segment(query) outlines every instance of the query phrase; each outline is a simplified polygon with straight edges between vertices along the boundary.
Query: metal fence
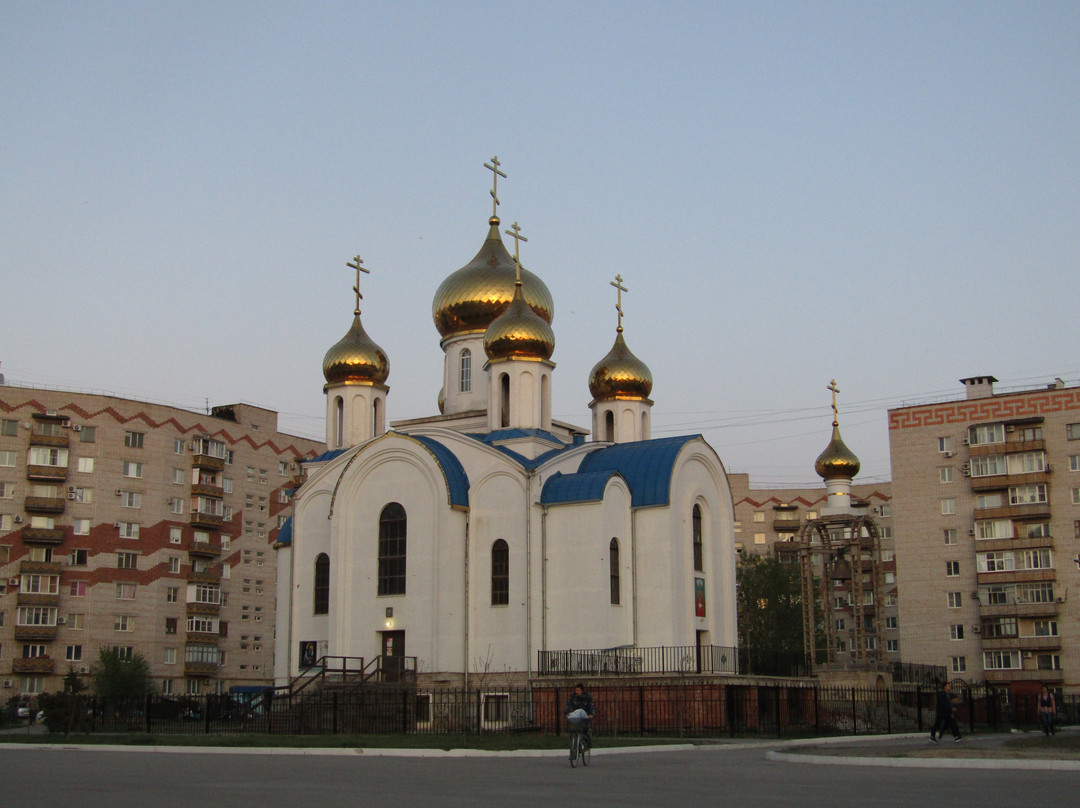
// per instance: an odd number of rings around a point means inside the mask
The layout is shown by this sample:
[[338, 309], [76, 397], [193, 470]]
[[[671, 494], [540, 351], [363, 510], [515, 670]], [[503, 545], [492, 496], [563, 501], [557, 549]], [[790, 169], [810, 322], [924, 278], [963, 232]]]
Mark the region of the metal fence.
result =
[[[293, 697], [268, 691], [240, 698], [225, 696], [170, 698], [157, 696], [118, 702], [83, 697], [67, 715], [54, 708], [45, 720], [52, 732], [187, 734], [366, 734], [389, 733], [473, 734], [526, 732], [559, 734], [565, 731], [564, 710], [570, 687], [534, 684], [530, 687], [476, 689], [440, 688], [428, 691], [384, 685], [357, 691], [322, 690]], [[931, 685], [897, 686], [886, 689], [686, 681], [662, 684], [626, 683], [590, 687], [597, 708], [592, 728], [597, 736], [614, 735], [705, 737], [877, 734], [928, 731], [935, 716], [936, 691]], [[1016, 696], [990, 687], [960, 685], [952, 691], [958, 696], [957, 718], [964, 731], [998, 731], [1039, 726], [1037, 695]], [[1080, 697], [1057, 695], [1059, 722], [1067, 724], [1080, 721]]]
[[739, 656], [735, 647], [705, 645], [701, 646], [639, 647], [621, 647], [605, 649], [538, 651], [538, 676], [546, 676], [673, 674], [734, 674], [739, 672]]

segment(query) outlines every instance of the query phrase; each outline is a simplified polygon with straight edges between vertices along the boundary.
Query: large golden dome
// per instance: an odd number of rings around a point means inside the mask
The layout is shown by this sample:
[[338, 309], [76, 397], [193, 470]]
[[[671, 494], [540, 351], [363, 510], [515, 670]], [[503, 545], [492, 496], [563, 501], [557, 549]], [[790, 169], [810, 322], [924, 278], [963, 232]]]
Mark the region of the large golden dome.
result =
[[554, 332], [550, 325], [525, 302], [522, 283], [516, 283], [513, 297], [510, 304], [487, 328], [484, 339], [484, 346], [487, 356], [493, 360], [513, 357], [549, 359], [554, 349]]
[[[506, 308], [513, 298], [516, 278], [516, 272], [513, 259], [504, 246], [499, 231], [499, 219], [493, 216], [489, 221], [490, 227], [485, 243], [472, 261], [446, 278], [435, 293], [432, 308], [433, 318], [440, 335], [445, 338], [454, 334], [485, 331]], [[541, 279], [529, 271], [522, 269], [522, 281], [525, 300], [533, 311], [548, 324], [553, 320], [554, 308], [550, 292]]]
[[624, 341], [622, 328], [620, 326], [613, 346], [606, 356], [592, 368], [589, 380], [589, 389], [594, 399], [627, 398], [647, 399], [651, 392], [653, 384], [652, 374], [648, 367], [631, 352]]
[[361, 323], [359, 313], [355, 313], [352, 326], [344, 337], [327, 351], [323, 361], [323, 373], [328, 384], [337, 384], [345, 382], [362, 382], [384, 384], [389, 374], [389, 362], [386, 354], [366, 333]]
[[815, 462], [815, 471], [825, 480], [840, 478], [853, 479], [858, 473], [861, 466], [860, 462], [856, 455], [846, 446], [841, 438], [837, 422], [834, 421], [831, 441]]

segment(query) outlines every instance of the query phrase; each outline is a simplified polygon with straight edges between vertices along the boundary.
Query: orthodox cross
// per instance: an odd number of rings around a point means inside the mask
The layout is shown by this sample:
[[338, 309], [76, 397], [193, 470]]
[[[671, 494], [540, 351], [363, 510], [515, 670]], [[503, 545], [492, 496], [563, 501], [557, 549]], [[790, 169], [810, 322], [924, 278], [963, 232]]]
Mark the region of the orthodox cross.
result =
[[622, 329], [621, 321], [623, 316], [623, 312], [621, 306], [621, 294], [628, 291], [627, 287], [622, 285], [623, 280], [621, 274], [617, 274], [614, 281], [608, 283], [617, 289], [617, 303], [616, 308], [618, 315], [618, 326], [617, 330], [621, 333]]
[[529, 240], [520, 234], [521, 229], [518, 223], [515, 221], [508, 230], [504, 231], [505, 235], [509, 235], [514, 239], [515, 245], [514, 260], [517, 274], [516, 281], [520, 283], [521, 279], [520, 271], [521, 269], [519, 257], [519, 250], [520, 242], [526, 242]]
[[363, 298], [359, 288], [360, 280], [360, 272], [370, 274], [370, 270], [362, 266], [363, 262], [361, 258], [357, 254], [354, 258], [352, 263], [347, 263], [347, 267], [354, 269], [356, 272], [356, 282], [353, 288], [355, 295], [355, 304], [354, 315], [360, 315], [359, 301]]
[[490, 164], [485, 162], [484, 167], [493, 172], [493, 188], [490, 192], [493, 199], [493, 218], [497, 218], [497, 207], [500, 202], [497, 196], [497, 181], [499, 177], [507, 178], [507, 175], [499, 169], [500, 163], [495, 155]]
[[834, 378], [826, 388], [832, 392], [832, 407], [834, 419], [834, 426], [838, 424], [837, 395], [840, 391]]

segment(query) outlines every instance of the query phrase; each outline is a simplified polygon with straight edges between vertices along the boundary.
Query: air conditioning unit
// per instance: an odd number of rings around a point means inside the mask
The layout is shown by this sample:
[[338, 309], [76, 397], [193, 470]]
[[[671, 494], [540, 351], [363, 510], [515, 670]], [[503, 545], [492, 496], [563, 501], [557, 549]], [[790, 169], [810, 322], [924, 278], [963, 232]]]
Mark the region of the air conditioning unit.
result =
[[6, 680], [3, 680], [3, 687], [6, 688], [11, 688], [13, 685], [12, 680], [8, 679], [4, 679]]
[[84, 666], [80, 667], [78, 672], [81, 674], [85, 674], [89, 673], [89, 669], [87, 666]]
[[68, 492], [66, 496], [67, 500], [76, 500], [77, 496], [75, 492]]
[[58, 413], [54, 410], [46, 410], [45, 415], [48, 416], [53, 417], [57, 416]]
[[955, 452], [951, 450], [947, 450], [943, 452], [943, 456], [947, 458], [950, 458], [954, 456]]
[[16, 576], [16, 577], [9, 578], [8, 583], [12, 586], [17, 586], [19, 583], [20, 578]]
[[972, 537], [975, 536], [975, 530], [973, 527], [968, 529], [968, 535]]
[[966, 467], [962, 468], [962, 476], [966, 478], [970, 478], [971, 474], [970, 468]]
[[66, 624], [67, 620], [68, 619], [64, 616], [58, 616], [57, 619], [57, 623], [58, 625], [62, 625]]
[[1065, 597], [1060, 596], [1055, 599], [1055, 603], [1061, 604], [1065, 603]]
[[968, 437], [964, 437], [962, 440], [962, 444], [966, 446], [970, 446], [970, 441]]
[[72, 431], [78, 432], [82, 431], [82, 425], [76, 424], [75, 424], [71, 426]]
[[981, 632], [981, 626], [979, 625], [973, 625], [971, 629], [973, 634], [980, 634]]
[[1023, 651], [1022, 655], [1024, 659], [1028, 659], [1032, 658], [1032, 652], [1030, 651]]
[[14, 522], [17, 524], [21, 524], [23, 521], [23, 517], [20, 515], [16, 515], [14, 518]]
[[115, 493], [116, 496], [122, 496], [123, 493], [122, 489], [117, 489]]
[[74, 493], [76, 490], [76, 486], [69, 486], [67, 490], [69, 494], [70, 493]]
[[1048, 463], [1045, 466], [1045, 471], [1047, 472], [1051, 472], [1052, 470], [1052, 465]]

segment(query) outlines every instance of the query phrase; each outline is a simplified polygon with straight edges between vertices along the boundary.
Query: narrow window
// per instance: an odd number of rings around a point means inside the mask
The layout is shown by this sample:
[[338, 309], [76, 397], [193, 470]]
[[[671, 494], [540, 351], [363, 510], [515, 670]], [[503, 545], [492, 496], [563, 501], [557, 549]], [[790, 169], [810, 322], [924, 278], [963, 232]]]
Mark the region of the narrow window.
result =
[[459, 392], [467, 393], [471, 391], [471, 351], [467, 348], [462, 351], [460, 358]]
[[507, 429], [510, 425], [510, 380], [508, 375], [502, 375], [500, 385], [500, 405], [501, 409], [500, 418], [500, 426]]
[[692, 514], [692, 538], [693, 544], [694, 566], [695, 571], [704, 571], [703, 560], [702, 519], [701, 506], [694, 504]]
[[321, 552], [315, 559], [314, 570], [314, 614], [328, 614], [329, 608], [330, 573], [330, 563], [328, 555]]
[[611, 538], [609, 549], [610, 601], [612, 605], [619, 605], [621, 601], [620, 570], [619, 551], [619, 544], [617, 538]]
[[336, 448], [342, 447], [344, 438], [344, 423], [343, 400], [341, 397], [336, 397], [334, 408], [334, 436]]
[[509, 599], [509, 549], [506, 540], [498, 539], [493, 543], [491, 562], [492, 566], [491, 579], [491, 605], [508, 605]]
[[406, 535], [407, 523], [405, 511], [399, 503], [389, 503], [380, 514], [378, 555], [379, 553], [378, 595], [401, 595], [406, 593]]

